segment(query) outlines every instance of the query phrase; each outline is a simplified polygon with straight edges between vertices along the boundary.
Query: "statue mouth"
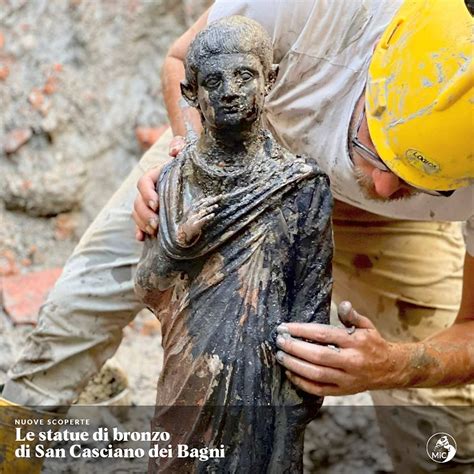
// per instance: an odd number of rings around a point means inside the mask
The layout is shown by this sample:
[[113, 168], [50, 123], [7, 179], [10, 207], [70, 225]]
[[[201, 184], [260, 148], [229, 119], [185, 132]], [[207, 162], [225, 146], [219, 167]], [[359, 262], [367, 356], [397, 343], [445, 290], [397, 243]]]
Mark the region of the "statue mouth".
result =
[[232, 114], [237, 113], [241, 111], [241, 107], [237, 105], [232, 105], [230, 106], [223, 106], [222, 109], [226, 114]]

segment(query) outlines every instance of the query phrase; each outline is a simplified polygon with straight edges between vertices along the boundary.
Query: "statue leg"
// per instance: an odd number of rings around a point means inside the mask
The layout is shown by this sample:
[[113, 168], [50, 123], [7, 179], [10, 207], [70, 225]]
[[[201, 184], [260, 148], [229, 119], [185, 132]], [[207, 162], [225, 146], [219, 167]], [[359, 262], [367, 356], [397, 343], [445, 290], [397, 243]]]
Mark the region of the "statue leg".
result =
[[[453, 223], [396, 221], [364, 222], [356, 226], [353, 221], [336, 220], [334, 227], [335, 236], [334, 295], [337, 300], [349, 299], [361, 314], [368, 315], [385, 338], [395, 341], [417, 341], [451, 325], [457, 314], [461, 297], [462, 271], [465, 250], [459, 224]], [[456, 438], [459, 453], [449, 466], [455, 472], [467, 472], [468, 464], [474, 462], [474, 416], [471, 408], [474, 401], [474, 384], [459, 387], [451, 388], [376, 391], [371, 394], [376, 407], [378, 421], [396, 472], [429, 472], [446, 468], [447, 464], [438, 464], [429, 459], [426, 453], [426, 444], [430, 436], [443, 430]]]
[[2, 397], [21, 405], [47, 405], [53, 407], [67, 406], [73, 402], [87, 382], [114, 353], [122, 340], [122, 330], [142, 307], [135, 297], [132, 276], [140, 255], [142, 245], [135, 240], [134, 225], [131, 215], [134, 200], [137, 194], [136, 183], [146, 170], [157, 164], [168, 160], [167, 149], [171, 136], [170, 130], [147, 152], [89, 227], [65, 265], [63, 272], [41, 309], [37, 326], [28, 337], [22, 352], [15, 364], [11, 367]]

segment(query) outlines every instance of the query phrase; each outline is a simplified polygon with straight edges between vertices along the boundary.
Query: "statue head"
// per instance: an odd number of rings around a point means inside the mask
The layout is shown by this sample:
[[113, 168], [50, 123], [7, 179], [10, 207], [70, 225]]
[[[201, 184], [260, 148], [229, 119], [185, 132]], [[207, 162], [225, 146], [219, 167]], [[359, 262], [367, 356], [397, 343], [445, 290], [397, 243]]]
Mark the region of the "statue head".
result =
[[214, 22], [199, 33], [191, 44], [185, 62], [185, 80], [181, 85], [182, 94], [188, 103], [200, 111], [204, 126], [216, 129], [241, 129], [252, 125], [260, 116], [263, 109], [264, 99], [275, 79], [276, 74], [273, 68], [273, 55], [271, 39], [262, 26], [253, 20], [239, 16], [232, 16]]

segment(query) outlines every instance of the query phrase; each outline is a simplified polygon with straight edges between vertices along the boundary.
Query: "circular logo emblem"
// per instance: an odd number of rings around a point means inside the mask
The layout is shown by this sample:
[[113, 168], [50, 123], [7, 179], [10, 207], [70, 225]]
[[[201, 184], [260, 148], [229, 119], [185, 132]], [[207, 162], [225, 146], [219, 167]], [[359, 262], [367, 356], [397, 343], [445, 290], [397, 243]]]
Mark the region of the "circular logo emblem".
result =
[[453, 459], [456, 453], [457, 449], [457, 445], [455, 440], [452, 436], [447, 433], [441, 432], [432, 435], [428, 440], [426, 446], [426, 450], [429, 458], [433, 461], [439, 463], [446, 463]]

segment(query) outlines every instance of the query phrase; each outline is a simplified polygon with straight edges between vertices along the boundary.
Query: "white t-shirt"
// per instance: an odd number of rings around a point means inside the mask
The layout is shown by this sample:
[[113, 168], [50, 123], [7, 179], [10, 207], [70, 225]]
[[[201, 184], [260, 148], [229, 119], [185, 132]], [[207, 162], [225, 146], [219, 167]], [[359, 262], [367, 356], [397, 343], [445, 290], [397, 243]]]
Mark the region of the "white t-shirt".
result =
[[355, 105], [365, 86], [368, 67], [374, 45], [400, 5], [400, 0], [217, 0], [210, 11], [209, 22], [226, 16], [238, 14], [254, 19], [264, 26], [272, 39], [274, 50], [274, 62], [280, 64], [277, 80], [266, 101], [266, 124], [278, 140], [293, 152], [313, 158], [330, 177], [333, 195], [337, 199], [376, 214], [399, 219], [446, 221], [466, 221], [465, 236], [469, 254], [474, 256], [474, 186], [459, 189], [449, 197], [435, 197], [420, 193], [408, 199], [384, 202], [373, 201], [365, 197], [355, 179], [348, 149], [348, 136], [351, 118]]

